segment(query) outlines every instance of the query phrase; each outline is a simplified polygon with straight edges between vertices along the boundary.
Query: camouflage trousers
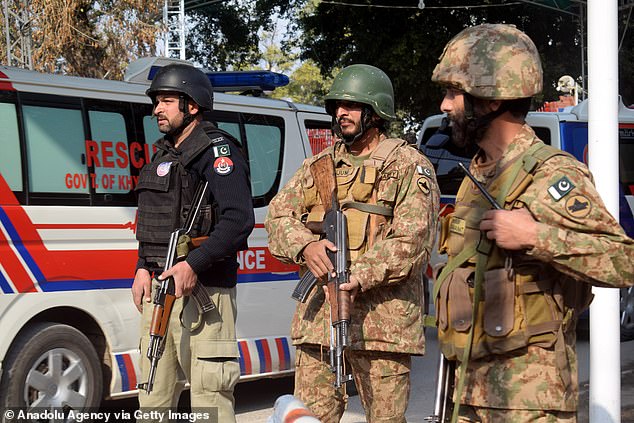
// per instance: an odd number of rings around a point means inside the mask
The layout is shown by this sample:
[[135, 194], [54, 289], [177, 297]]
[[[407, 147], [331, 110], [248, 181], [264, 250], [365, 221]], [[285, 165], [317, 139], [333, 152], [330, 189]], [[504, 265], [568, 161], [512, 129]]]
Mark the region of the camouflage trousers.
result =
[[[171, 314], [165, 342], [165, 350], [158, 364], [153, 391], [149, 395], [141, 389], [138, 398], [141, 410], [146, 414], [139, 415], [138, 422], [146, 423], [160, 421], [159, 413], [167, 415], [169, 409], [176, 412], [180, 395], [186, 380], [190, 383], [191, 412], [208, 413], [210, 423], [226, 423], [235, 422], [233, 389], [238, 381], [240, 373], [235, 335], [236, 297], [236, 288], [205, 287], [217, 308], [206, 313], [201, 325], [190, 332], [190, 328], [197, 326], [199, 316], [194, 300], [185, 301], [181, 298], [176, 300]], [[140, 366], [142, 382], [147, 381], [150, 365], [146, 353], [149, 342], [149, 332], [153, 308], [153, 303], [144, 303], [141, 330], [140, 350], [141, 354]], [[154, 279], [152, 290], [157, 288], [158, 282]]]
[[[351, 368], [354, 379], [368, 423], [378, 423], [382, 422], [399, 423], [406, 422], [405, 415], [408, 404], [410, 385], [411, 356], [406, 354], [371, 351], [357, 351], [349, 350], [345, 358]], [[328, 348], [315, 345], [301, 345], [297, 347], [296, 360], [295, 385], [294, 395], [298, 398], [324, 423], [334, 423], [339, 422], [345, 410], [347, 399], [345, 388], [334, 389], [335, 377], [330, 368]]]
[[511, 423], [577, 423], [576, 412], [570, 412], [551, 410], [515, 410], [488, 408], [463, 405], [460, 410], [458, 421], [460, 423], [496, 423], [500, 422]]

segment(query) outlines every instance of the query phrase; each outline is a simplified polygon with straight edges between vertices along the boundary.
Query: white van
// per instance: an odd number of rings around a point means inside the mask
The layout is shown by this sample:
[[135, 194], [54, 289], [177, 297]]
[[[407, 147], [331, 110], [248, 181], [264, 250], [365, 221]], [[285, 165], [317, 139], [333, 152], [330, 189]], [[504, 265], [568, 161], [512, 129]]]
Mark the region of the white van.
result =
[[[459, 186], [465, 175], [456, 164], [460, 161], [468, 166], [474, 152], [458, 149], [449, 142], [450, 133], [449, 129], [437, 133], [445, 115], [439, 114], [425, 119], [418, 141], [419, 148], [430, 158], [436, 169], [441, 195], [441, 205], [446, 207], [444, 212], [450, 212]], [[587, 99], [578, 105], [558, 112], [530, 112], [527, 117], [527, 122], [535, 131], [538, 137], [546, 143], [571, 153], [580, 161], [587, 164], [588, 124], [588, 104]], [[620, 209], [619, 221], [628, 235], [634, 238], [634, 109], [630, 109], [620, 102], [619, 111], [619, 168], [620, 182], [619, 187]], [[621, 339], [634, 339], [634, 288], [623, 288], [621, 292]], [[431, 259], [435, 267], [441, 266], [445, 259], [436, 255]]]
[[[151, 158], [153, 143], [162, 136], [151, 116], [152, 107], [145, 92], [159, 61], [140, 61], [129, 81], [121, 82], [45, 74], [9, 67], [0, 67], [0, 197], [0, 405], [0, 410], [7, 407], [96, 407], [104, 399], [135, 395], [139, 374], [139, 314], [133, 304], [130, 290], [137, 258], [135, 186], [141, 167]], [[320, 108], [264, 98], [216, 93], [209, 119], [237, 138], [248, 156], [256, 220], [248, 250], [239, 253], [237, 334], [239, 338], [241, 381], [288, 374], [294, 371], [294, 352], [289, 339], [290, 322], [296, 303], [289, 297], [298, 279], [298, 267], [281, 264], [269, 254], [264, 223], [269, 201], [312, 151], [330, 143], [330, 117]], [[230, 86], [272, 88], [283, 75], [264, 72], [251, 75], [256, 80], [237, 82], [231, 79], [244, 74], [222, 74]]]

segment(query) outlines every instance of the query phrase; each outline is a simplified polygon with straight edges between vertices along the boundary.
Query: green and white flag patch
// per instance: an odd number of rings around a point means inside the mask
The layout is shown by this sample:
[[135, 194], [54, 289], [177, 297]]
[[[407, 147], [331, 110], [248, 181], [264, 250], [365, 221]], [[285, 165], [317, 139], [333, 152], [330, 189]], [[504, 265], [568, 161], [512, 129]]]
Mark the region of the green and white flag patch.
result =
[[548, 188], [548, 192], [555, 201], [558, 201], [565, 196], [575, 188], [575, 185], [565, 176], [558, 180], [558, 181]]
[[230, 156], [230, 148], [228, 144], [221, 144], [223, 145], [214, 146], [213, 149], [214, 155], [216, 158], [219, 157], [223, 157]]

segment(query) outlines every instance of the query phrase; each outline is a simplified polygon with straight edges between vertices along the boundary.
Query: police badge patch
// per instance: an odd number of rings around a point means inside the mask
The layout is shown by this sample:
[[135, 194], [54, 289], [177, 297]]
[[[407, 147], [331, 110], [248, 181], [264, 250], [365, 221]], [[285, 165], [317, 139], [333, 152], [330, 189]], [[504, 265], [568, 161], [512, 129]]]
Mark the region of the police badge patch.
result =
[[214, 165], [213, 165], [215, 173], [225, 176], [231, 173], [233, 169], [234, 165], [232, 161], [229, 157], [219, 157], [214, 161]]
[[157, 168], [156, 172], [159, 177], [162, 177], [168, 174], [170, 170], [171, 164], [173, 162], [169, 161], [171, 162], [166, 162], [160, 163], [157, 167]]

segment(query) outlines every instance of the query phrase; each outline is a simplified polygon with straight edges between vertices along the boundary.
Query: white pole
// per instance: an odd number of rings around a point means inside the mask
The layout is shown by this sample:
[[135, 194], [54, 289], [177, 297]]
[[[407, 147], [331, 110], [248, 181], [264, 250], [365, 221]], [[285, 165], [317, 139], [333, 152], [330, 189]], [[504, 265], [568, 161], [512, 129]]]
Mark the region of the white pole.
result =
[[[618, 0], [587, 0], [588, 38], [588, 63], [589, 113], [588, 154], [589, 166], [594, 176], [598, 191], [611, 214], [618, 219], [619, 204], [618, 193], [618, 15]], [[607, 288], [593, 288], [595, 296], [590, 312], [590, 423], [619, 423], [621, 418], [620, 354], [619, 290]]]

